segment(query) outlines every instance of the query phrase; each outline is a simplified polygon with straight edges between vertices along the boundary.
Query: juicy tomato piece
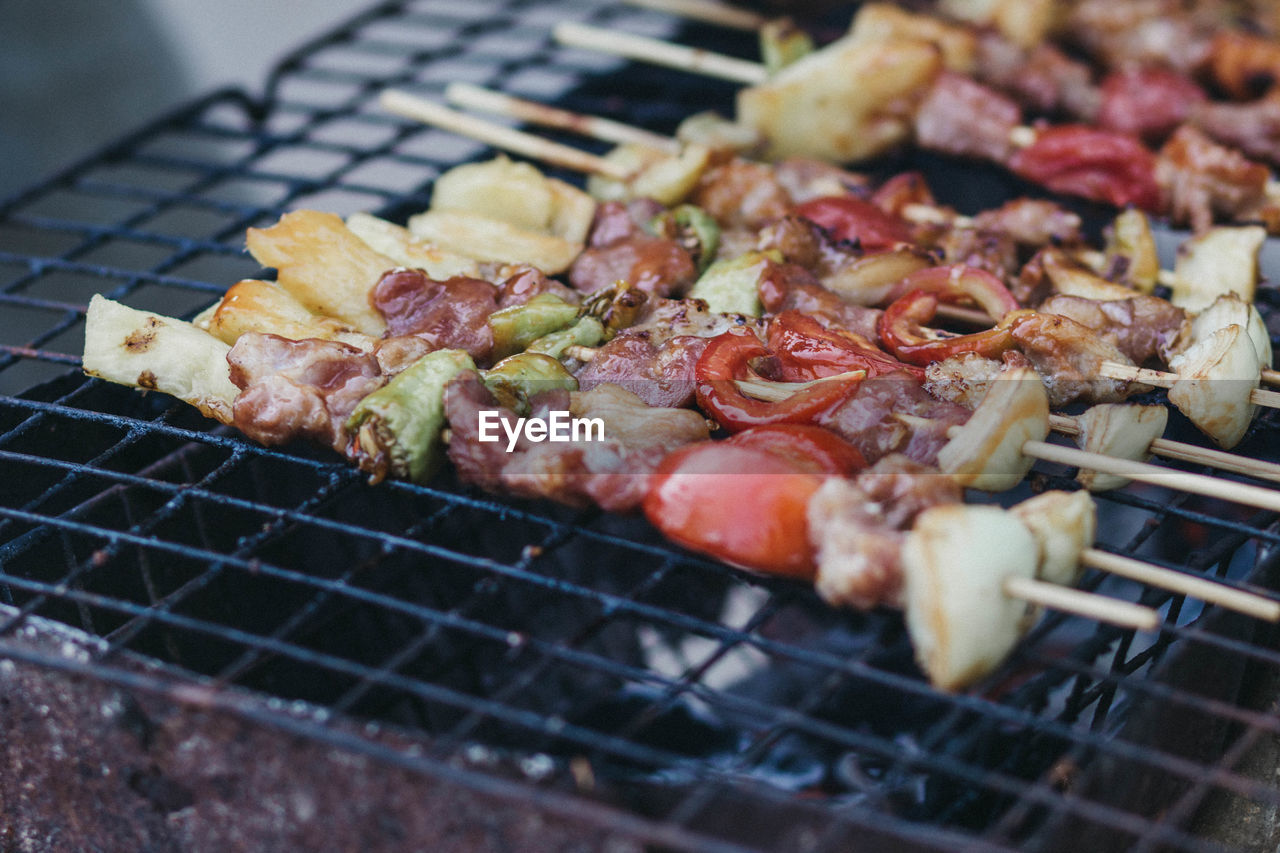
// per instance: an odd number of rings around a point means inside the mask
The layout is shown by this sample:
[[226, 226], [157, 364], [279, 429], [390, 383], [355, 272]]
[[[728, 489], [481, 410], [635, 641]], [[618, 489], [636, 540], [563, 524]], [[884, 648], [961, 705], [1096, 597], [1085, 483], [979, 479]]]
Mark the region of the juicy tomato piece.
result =
[[780, 424], [755, 427], [736, 434], [722, 442], [723, 445], [761, 450], [780, 456], [794, 463], [797, 468], [821, 474], [848, 475], [867, 467], [867, 462], [859, 450], [832, 431], [815, 425], [793, 424]]
[[924, 371], [899, 361], [858, 335], [843, 330], [825, 328], [814, 317], [791, 309], [778, 315], [770, 323], [768, 333], [769, 348], [778, 360], [780, 378], [785, 381], [803, 382], [856, 370], [865, 370], [869, 379], [896, 370], [906, 370], [923, 381]]
[[869, 250], [890, 248], [897, 244], [911, 242], [911, 231], [907, 222], [886, 212], [874, 204], [851, 196], [828, 196], [810, 200], [799, 205], [794, 210], [794, 214], [811, 221], [828, 232], [833, 239], [851, 242], [857, 241], [863, 248]]
[[898, 286], [895, 298], [915, 290], [919, 290], [941, 295], [944, 301], [956, 301], [971, 300], [997, 321], [1011, 311], [1019, 310], [1021, 306], [999, 278], [990, 272], [962, 264], [946, 266], [925, 268], [907, 275]]
[[695, 391], [699, 407], [718, 421], [727, 430], [735, 432], [755, 426], [783, 423], [808, 423], [846, 399], [862, 377], [820, 383], [799, 391], [780, 401], [766, 401], [747, 396], [736, 384], [734, 380], [753, 377], [750, 362], [754, 359], [769, 356], [769, 351], [753, 334], [726, 332], [710, 340], [695, 367]]
[[1158, 208], [1161, 196], [1155, 177], [1155, 156], [1134, 137], [1079, 125], [1064, 125], [1040, 131], [1033, 144], [1015, 153], [1008, 164], [1016, 174], [1056, 192], [1108, 203], [1120, 207], [1131, 205], [1153, 211]]
[[1096, 121], [1100, 128], [1141, 138], [1149, 142], [1159, 142], [1185, 122], [1194, 106], [1207, 100], [1204, 90], [1189, 78], [1170, 69], [1154, 67], [1121, 69], [1108, 74], [1101, 84], [1102, 103]]
[[652, 478], [643, 506], [647, 518], [672, 541], [691, 549], [746, 569], [810, 580], [815, 572], [815, 557], [808, 536], [807, 505], [826, 478], [782, 455], [753, 447], [735, 446], [727, 442], [705, 442], [678, 449], [665, 458]]

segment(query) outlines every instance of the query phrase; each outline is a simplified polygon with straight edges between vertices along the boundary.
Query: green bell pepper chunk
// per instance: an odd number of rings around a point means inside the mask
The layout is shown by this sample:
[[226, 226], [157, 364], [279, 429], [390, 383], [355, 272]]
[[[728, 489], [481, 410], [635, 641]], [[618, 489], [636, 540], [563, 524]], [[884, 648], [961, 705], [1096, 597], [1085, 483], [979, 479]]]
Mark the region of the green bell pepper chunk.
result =
[[523, 352], [504, 359], [490, 369], [482, 372], [484, 384], [494, 395], [500, 404], [525, 417], [530, 411], [529, 400], [538, 393], [556, 389], [575, 391], [579, 388], [577, 381], [558, 360], [548, 355], [537, 353]]
[[353, 436], [350, 454], [375, 483], [389, 474], [421, 484], [430, 478], [443, 457], [440, 433], [445, 424], [444, 389], [448, 382], [463, 371], [475, 369], [475, 364], [465, 351], [445, 349], [427, 354], [405, 369], [384, 386], [360, 401], [346, 423], [346, 431]]
[[574, 323], [579, 315], [579, 308], [550, 293], [541, 293], [525, 303], [498, 310], [489, 316], [488, 321], [494, 335], [493, 358], [500, 359], [522, 351], [532, 342], [546, 335], [564, 329]]
[[690, 297], [704, 300], [711, 311], [719, 313], [736, 313], [759, 318], [764, 312], [758, 293], [758, 287], [761, 279], [771, 265], [782, 262], [782, 257], [777, 251], [749, 252], [735, 259], [718, 261], [710, 266], [689, 291]]
[[719, 247], [721, 230], [715, 220], [700, 208], [693, 205], [684, 204], [657, 215], [649, 221], [648, 228], [654, 235], [679, 242], [690, 254], [701, 274], [713, 262]]
[[606, 331], [604, 324], [594, 316], [584, 316], [575, 324], [568, 328], [542, 337], [527, 346], [526, 352], [546, 355], [556, 359], [565, 359], [565, 351], [572, 346], [594, 347], [605, 341]]

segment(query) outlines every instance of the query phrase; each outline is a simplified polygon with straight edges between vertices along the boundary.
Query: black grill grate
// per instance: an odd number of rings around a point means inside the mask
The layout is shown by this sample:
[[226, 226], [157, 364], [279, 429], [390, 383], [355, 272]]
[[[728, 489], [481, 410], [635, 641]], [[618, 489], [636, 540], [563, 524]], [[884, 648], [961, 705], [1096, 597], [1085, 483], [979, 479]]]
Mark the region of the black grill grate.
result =
[[[1259, 690], [1280, 668], [1274, 632], [1247, 620], [1091, 573], [1084, 584], [1162, 608], [1167, 624], [1157, 637], [1129, 633], [1050, 616], [980, 692], [941, 696], [921, 682], [897, 615], [832, 613], [799, 586], [746, 576], [670, 549], [641, 520], [491, 500], [453, 483], [367, 485], [343, 463], [305, 448], [265, 451], [171, 403], [78, 376], [84, 304], [95, 291], [146, 309], [190, 315], [257, 268], [242, 252], [243, 229], [272, 222], [284, 208], [375, 209], [395, 219], [426, 206], [431, 179], [448, 166], [484, 154], [480, 146], [379, 115], [373, 100], [389, 84], [434, 93], [459, 78], [668, 131], [686, 113], [731, 104], [730, 88], [552, 47], [548, 27], [570, 16], [661, 35], [672, 23], [661, 15], [568, 0], [556, 3], [386, 2], [288, 57], [272, 77], [262, 101], [223, 91], [179, 111], [0, 206], [0, 389], [0, 557], [0, 654], [182, 698], [198, 675], [204, 703], [460, 784], [607, 823], [652, 843], [690, 849], [840, 848], [854, 837], [938, 848], [1218, 849], [1191, 820], [1208, 797], [1232, 794], [1264, 808], [1280, 807], [1280, 789], [1237, 769], [1245, 754], [1280, 728]], [[1272, 517], [1141, 488], [1107, 496], [1102, 547], [1226, 578], [1248, 589], [1274, 589], [1279, 532]], [[36, 652], [13, 641], [33, 615], [69, 624], [104, 640], [88, 660]], [[684, 40], [746, 53], [745, 39], [692, 27]], [[349, 724], [385, 725], [415, 738], [413, 748], [393, 747]], [[1267, 418], [1241, 450], [1260, 457], [1276, 437]], [[142, 672], [124, 664], [137, 654], [169, 665]], [[1048, 486], [1063, 472], [1044, 469], [1033, 476]]]

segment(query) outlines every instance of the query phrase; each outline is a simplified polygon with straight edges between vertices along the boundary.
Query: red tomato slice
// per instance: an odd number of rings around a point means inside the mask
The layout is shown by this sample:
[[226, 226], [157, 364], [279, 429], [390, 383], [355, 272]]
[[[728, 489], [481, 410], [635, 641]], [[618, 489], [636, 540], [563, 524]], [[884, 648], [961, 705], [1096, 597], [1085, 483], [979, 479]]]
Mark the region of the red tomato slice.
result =
[[816, 571], [814, 553], [808, 537], [807, 505], [825, 478], [778, 453], [721, 442], [693, 444], [667, 455], [652, 479], [644, 504], [645, 514], [653, 524], [675, 543], [746, 569], [810, 580]]
[[860, 243], [863, 248], [869, 250], [890, 248], [899, 243], [911, 242], [911, 230], [906, 222], [884, 211], [872, 203], [849, 196], [829, 196], [810, 200], [799, 205], [794, 210], [795, 214], [813, 222], [828, 232], [834, 239]]

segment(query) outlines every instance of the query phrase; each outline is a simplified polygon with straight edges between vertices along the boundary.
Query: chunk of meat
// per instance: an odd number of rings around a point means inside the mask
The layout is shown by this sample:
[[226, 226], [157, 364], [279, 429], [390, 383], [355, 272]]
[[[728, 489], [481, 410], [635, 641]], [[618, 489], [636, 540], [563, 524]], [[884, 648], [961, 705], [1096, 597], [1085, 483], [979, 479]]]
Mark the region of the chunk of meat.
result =
[[782, 160], [773, 166], [773, 176], [791, 201], [797, 204], [816, 198], [851, 193], [864, 190], [868, 187], [868, 180], [865, 176], [850, 172], [827, 162], [807, 158], [793, 157]]
[[922, 100], [915, 117], [916, 140], [922, 147], [958, 156], [1005, 162], [1014, 151], [1009, 136], [1013, 129], [1021, 123], [1021, 111], [1014, 101], [990, 88], [961, 75], [946, 72], [941, 74]]
[[1028, 50], [992, 31], [979, 38], [976, 78], [983, 83], [1007, 94], [1028, 110], [1039, 116], [1088, 119], [1098, 112], [1101, 96], [1092, 79], [1092, 71], [1088, 65], [1070, 57], [1057, 47], [1049, 44], [1041, 44]]
[[653, 408], [626, 390], [606, 384], [586, 393], [549, 392], [533, 397], [530, 418], [547, 421], [552, 412], [569, 412], [572, 417], [601, 420], [604, 434], [592, 433], [590, 439], [566, 442], [533, 442], [523, 433], [509, 453], [505, 429], [499, 442], [479, 442], [479, 413], [494, 412], [515, 430], [516, 414], [500, 405], [473, 371], [459, 376], [446, 387], [445, 408], [452, 435], [448, 453], [463, 480], [488, 490], [532, 498], [544, 498], [574, 506], [598, 505], [609, 511], [626, 511], [639, 505], [647, 490], [649, 477], [666, 454], [680, 446], [708, 438], [707, 424], [695, 411]]
[[1132, 298], [1106, 301], [1066, 295], [1054, 295], [1041, 304], [1039, 311], [1067, 317], [1092, 330], [1123, 353], [1136, 364], [1142, 364], [1156, 355], [1176, 338], [1186, 319], [1185, 311], [1160, 298], [1136, 293]]
[[497, 308], [501, 309], [524, 304], [538, 295], [549, 293], [571, 304], [577, 304], [581, 297], [579, 293], [550, 278], [540, 270], [531, 266], [522, 264], [503, 268], [499, 271], [500, 283], [498, 287]]
[[1269, 171], [1266, 166], [1249, 160], [1240, 153], [1217, 144], [1200, 131], [1184, 124], [1162, 148], [1157, 158], [1156, 178], [1161, 190], [1164, 208], [1177, 223], [1190, 223], [1197, 232], [1208, 230], [1217, 214], [1232, 220], [1257, 207], [1265, 198]]
[[992, 381], [999, 377], [1002, 367], [1001, 362], [972, 352], [967, 352], [930, 364], [926, 369], [925, 389], [935, 397], [955, 403], [969, 410], [976, 409]]
[[676, 336], [655, 344], [647, 336], [627, 333], [617, 337], [597, 350], [593, 358], [576, 375], [580, 388], [588, 390], [607, 383], [619, 386], [638, 396], [648, 405], [664, 407], [685, 407], [693, 405], [696, 387], [695, 367], [710, 338], [690, 335]]
[[1020, 246], [1039, 247], [1051, 242], [1059, 244], [1077, 243], [1082, 240], [1082, 222], [1079, 215], [1051, 201], [1021, 198], [1009, 201], [998, 208], [981, 212], [974, 217], [974, 227], [981, 230], [998, 233], [1007, 236]]
[[389, 336], [414, 336], [426, 342], [431, 349], [452, 348], [464, 350], [478, 361], [486, 359], [493, 348], [493, 335], [487, 319], [498, 307], [498, 288], [488, 281], [466, 277], [457, 277], [442, 281], [432, 279], [423, 271], [402, 268], [386, 272], [375, 287], [371, 298], [375, 308], [386, 319]]
[[1238, 149], [1249, 157], [1280, 165], [1280, 91], [1258, 100], [1246, 103], [1212, 102], [1195, 104], [1190, 111], [1189, 121], [1217, 142], [1229, 147]]
[[1158, 144], [1176, 130], [1207, 98], [1205, 92], [1193, 81], [1184, 75], [1166, 68], [1138, 67], [1130, 66], [1111, 73], [1103, 80], [1102, 93], [1103, 97], [1097, 120], [1099, 127], [1136, 136], [1151, 144]]
[[591, 293], [614, 286], [616, 282], [623, 281], [651, 295], [666, 296], [683, 292], [697, 279], [697, 268], [689, 252], [676, 241], [655, 237], [646, 232], [621, 202], [610, 202], [600, 206], [588, 246], [575, 260], [569, 270], [569, 281], [580, 293]]
[[1017, 273], [1019, 260], [1017, 242], [1007, 234], [996, 231], [970, 227], [960, 228], [948, 228], [937, 238], [937, 248], [943, 252], [943, 264], [961, 264], [992, 273], [1003, 280]]
[[735, 158], [706, 172], [690, 197], [690, 201], [701, 208], [723, 226], [757, 228], [788, 213], [795, 202], [771, 166]]
[[1104, 378], [1101, 365], [1108, 362], [1131, 366], [1133, 362], [1112, 344], [1095, 335], [1092, 330], [1067, 317], [1048, 313], [1035, 313], [1012, 324], [1012, 333], [1022, 352], [1043, 380], [1050, 399], [1050, 405], [1055, 408], [1077, 400], [1093, 403], [1118, 402], [1144, 387], [1134, 383]]
[[932, 397], [914, 377], [905, 372], [897, 371], [864, 380], [850, 398], [820, 418], [819, 423], [844, 437], [870, 462], [875, 462], [892, 453], [900, 453], [921, 464], [934, 465], [938, 452], [947, 442], [946, 430], [966, 422], [971, 412], [961, 406]]
[[231, 381], [241, 390], [233, 405], [234, 425], [252, 439], [266, 445], [278, 445], [297, 439], [316, 440], [343, 453], [347, 443], [344, 423], [361, 399], [385, 383], [375, 356], [347, 344], [316, 339], [291, 340], [271, 334], [249, 332], [241, 335], [227, 356]]
[[1148, 66], [1166, 66], [1185, 74], [1192, 74], [1208, 57], [1214, 27], [1211, 22], [1194, 16], [1180, 0], [1080, 0], [1070, 6], [1067, 19], [1062, 29], [1074, 42], [1106, 67], [1116, 68], [1126, 63], [1135, 63]]
[[899, 454], [890, 454], [851, 479], [830, 478], [810, 500], [808, 507], [809, 536], [817, 554], [816, 590], [831, 605], [868, 609], [878, 606], [901, 606], [903, 575], [898, 557], [904, 534], [919, 513], [932, 506], [962, 501], [962, 491], [950, 477]]

